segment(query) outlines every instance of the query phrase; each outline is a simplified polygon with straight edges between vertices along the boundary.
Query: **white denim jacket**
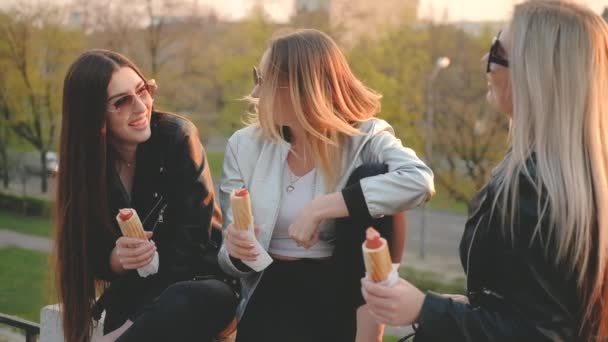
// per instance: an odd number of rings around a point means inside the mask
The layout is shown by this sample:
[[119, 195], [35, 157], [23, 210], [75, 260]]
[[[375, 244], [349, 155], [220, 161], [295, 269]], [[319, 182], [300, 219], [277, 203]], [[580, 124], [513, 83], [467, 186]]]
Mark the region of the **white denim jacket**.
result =
[[[386, 121], [374, 118], [359, 124], [358, 128], [363, 134], [350, 137], [343, 146], [341, 175], [335, 187], [330, 189], [325, 186], [323, 177], [315, 177], [314, 198], [325, 194], [342, 191], [348, 208], [366, 208], [372, 218], [393, 214], [417, 207], [427, 201], [434, 193], [433, 173], [417, 156], [414, 151], [403, 146], [400, 140], [394, 136], [394, 131]], [[231, 190], [245, 187], [249, 189], [254, 220], [261, 230], [258, 239], [264, 248], [268, 249], [280, 206], [282, 193], [282, 178], [290, 145], [286, 143], [277, 144], [263, 137], [259, 127], [246, 127], [234, 133], [229, 140], [224, 158], [223, 173], [220, 184], [220, 203], [224, 219], [224, 229], [233, 222], [230, 200]], [[246, 271], [235, 266], [224, 244], [219, 251], [219, 262], [222, 269], [229, 274], [242, 279], [241, 302], [237, 311], [237, 317], [241, 317], [249, 300], [264, 272]], [[358, 184], [343, 190], [350, 175], [356, 168], [365, 163], [382, 163], [388, 165], [388, 173], [362, 179]], [[331, 230], [334, 222], [330, 220], [321, 223], [320, 231]]]

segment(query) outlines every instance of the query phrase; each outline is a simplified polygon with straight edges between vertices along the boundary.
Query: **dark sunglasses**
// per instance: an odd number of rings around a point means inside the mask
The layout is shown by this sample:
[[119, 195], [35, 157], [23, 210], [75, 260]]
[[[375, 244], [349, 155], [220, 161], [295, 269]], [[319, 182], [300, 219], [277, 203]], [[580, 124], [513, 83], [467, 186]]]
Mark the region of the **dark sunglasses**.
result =
[[488, 56], [486, 73], [491, 73], [491, 64], [497, 64], [509, 68], [509, 61], [503, 57], [498, 54], [499, 49], [501, 46], [499, 39], [501, 33], [500, 31], [493, 40]]
[[254, 84], [254, 85], [259, 86], [261, 85], [262, 81], [262, 77], [261, 77], [259, 72], [257, 68], [254, 65], [253, 70], [253, 75], [252, 73]]
[[134, 105], [135, 101], [135, 96], [139, 97], [142, 101], [144, 100], [153, 99], [156, 93], [158, 87], [155, 80], [151, 79], [145, 83], [133, 93], [120, 97], [115, 101], [113, 103], [109, 104], [107, 108], [108, 112], [126, 112], [131, 111]]

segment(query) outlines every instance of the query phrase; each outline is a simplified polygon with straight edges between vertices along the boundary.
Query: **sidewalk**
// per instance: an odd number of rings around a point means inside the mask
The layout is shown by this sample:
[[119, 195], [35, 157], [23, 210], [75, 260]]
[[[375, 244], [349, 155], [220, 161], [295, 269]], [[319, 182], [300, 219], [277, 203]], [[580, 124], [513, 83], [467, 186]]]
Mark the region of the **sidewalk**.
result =
[[25, 249], [49, 253], [52, 251], [52, 247], [53, 245], [52, 240], [42, 237], [19, 233], [9, 230], [4, 229], [0, 229], [0, 248], [9, 247], [17, 247]]

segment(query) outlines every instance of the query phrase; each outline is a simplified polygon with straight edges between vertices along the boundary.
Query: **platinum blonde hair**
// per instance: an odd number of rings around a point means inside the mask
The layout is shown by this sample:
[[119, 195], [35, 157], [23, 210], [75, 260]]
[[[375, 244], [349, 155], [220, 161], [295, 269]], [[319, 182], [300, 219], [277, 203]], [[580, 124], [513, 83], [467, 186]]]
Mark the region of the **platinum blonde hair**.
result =
[[[575, 274], [584, 304], [583, 326], [580, 331], [590, 340], [608, 336], [608, 290], [607, 273], [608, 251], [608, 100], [608, 26], [602, 18], [588, 9], [568, 1], [546, 0], [533, 0], [516, 5], [511, 23], [510, 72], [513, 97], [513, 112], [510, 135], [511, 151], [498, 168], [500, 186], [494, 205], [500, 203], [508, 220], [513, 223], [521, 173], [527, 178], [547, 200], [539, 204], [540, 218], [532, 237], [539, 237], [540, 223], [543, 217], [548, 218], [550, 223], [545, 241], [555, 241], [557, 262], [566, 265], [571, 274]], [[536, 173], [532, 174], [525, 164], [531, 155], [535, 156]]]

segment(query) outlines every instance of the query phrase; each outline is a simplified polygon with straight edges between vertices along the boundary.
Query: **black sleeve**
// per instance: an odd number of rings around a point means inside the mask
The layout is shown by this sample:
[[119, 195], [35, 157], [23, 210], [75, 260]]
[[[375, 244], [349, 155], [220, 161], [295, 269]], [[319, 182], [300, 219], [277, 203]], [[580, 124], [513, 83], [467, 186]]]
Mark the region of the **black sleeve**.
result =
[[350, 217], [357, 222], [370, 222], [374, 219], [370, 214], [363, 192], [360, 181], [358, 181], [353, 184], [349, 185], [342, 190], [342, 194]]
[[576, 340], [576, 333], [577, 320], [567, 304], [576, 298], [576, 287], [568, 285], [567, 273], [554, 263], [552, 258], [546, 255], [543, 247], [540, 243], [542, 235], [547, 236], [547, 223], [543, 220], [540, 233], [537, 237], [532, 233], [538, 222], [538, 195], [532, 183], [520, 177], [519, 196], [516, 205], [516, 218], [513, 227], [515, 239], [514, 245], [502, 235], [503, 223], [501, 215], [487, 213], [480, 219], [479, 226], [495, 230], [494, 234], [506, 246], [515, 246], [511, 248], [505, 247], [503, 253], [510, 256], [501, 260], [488, 260], [504, 272], [503, 285], [512, 291], [503, 297], [498, 305], [472, 305], [454, 301], [452, 299], [429, 292], [426, 296], [418, 322], [420, 330], [415, 340], [419, 342], [430, 341], [565, 341]]
[[415, 340], [416, 342], [433, 341], [465, 341], [469, 342], [486, 341], [553, 341], [535, 330], [529, 321], [522, 317], [511, 313], [487, 310], [481, 307], [474, 307], [428, 291], [425, 298], [421, 313], [418, 321], [419, 325]]
[[198, 132], [194, 126], [188, 122], [183, 136], [176, 145], [175, 155], [169, 159], [172, 165], [166, 165], [169, 173], [169, 185], [165, 229], [173, 230], [172, 238], [167, 247], [163, 251], [159, 251], [160, 263], [159, 272], [169, 272], [173, 279], [190, 279], [195, 275], [204, 275], [217, 272], [217, 252], [221, 243], [221, 234], [214, 234], [211, 240], [211, 232], [213, 221], [217, 227], [221, 227], [221, 215], [215, 203], [213, 184], [205, 152], [198, 136]]

